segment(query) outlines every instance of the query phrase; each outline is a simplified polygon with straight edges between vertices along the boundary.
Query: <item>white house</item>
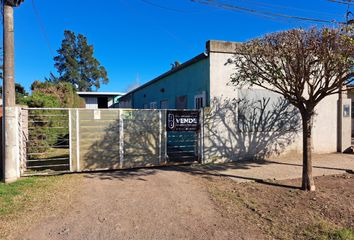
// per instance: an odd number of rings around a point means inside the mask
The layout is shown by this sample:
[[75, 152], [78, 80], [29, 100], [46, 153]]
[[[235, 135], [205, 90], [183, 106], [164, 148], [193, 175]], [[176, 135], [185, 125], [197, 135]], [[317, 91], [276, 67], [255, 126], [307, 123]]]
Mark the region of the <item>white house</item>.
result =
[[85, 108], [90, 109], [107, 108], [111, 108], [115, 107], [118, 102], [118, 99], [125, 93], [115, 92], [77, 92], [77, 94], [85, 100]]
[[[147, 108], [192, 109], [204, 108], [204, 152], [205, 158], [211, 161], [230, 160], [275, 153], [292, 152], [302, 152], [301, 120], [298, 113], [293, 107], [289, 106], [277, 95], [261, 88], [236, 88], [230, 85], [231, 75], [235, 73], [233, 65], [229, 63], [235, 53], [237, 42], [209, 41], [206, 44], [206, 51], [172, 69], [141, 86], [129, 92], [120, 98], [119, 103], [120, 107], [140, 109]], [[313, 151], [317, 153], [325, 153], [342, 151], [351, 146], [351, 120], [350, 115], [342, 113], [342, 129], [338, 128], [338, 95], [333, 95], [326, 98], [317, 106], [313, 132]], [[342, 109], [347, 111], [352, 103], [345, 93]]]

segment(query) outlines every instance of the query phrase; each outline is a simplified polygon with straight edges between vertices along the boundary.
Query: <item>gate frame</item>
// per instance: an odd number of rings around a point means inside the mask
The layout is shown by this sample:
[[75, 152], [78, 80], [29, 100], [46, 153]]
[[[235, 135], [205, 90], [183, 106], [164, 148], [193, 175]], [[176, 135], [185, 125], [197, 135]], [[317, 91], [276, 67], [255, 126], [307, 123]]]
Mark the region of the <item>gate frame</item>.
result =
[[[44, 173], [39, 172], [32, 174], [23, 174], [23, 168], [21, 168], [21, 164], [18, 164], [19, 169], [18, 170], [21, 174], [21, 176], [36, 175], [46, 175], [67, 172], [74, 172], [95, 171], [108, 170], [129, 169], [127, 168], [123, 168], [124, 164], [124, 124], [123, 113], [125, 110], [130, 111], [158, 111], [159, 127], [158, 148], [158, 165], [153, 164], [149, 166], [159, 166], [185, 164], [187, 162], [174, 163], [168, 161], [168, 132], [166, 128], [166, 116], [164, 120], [163, 118], [169, 110], [184, 111], [199, 111], [199, 129], [195, 133], [197, 138], [196, 141], [196, 150], [195, 154], [197, 154], [196, 162], [203, 164], [204, 162], [204, 108], [200, 109], [141, 109], [119, 108], [97, 109], [75, 108], [41, 108], [19, 107], [20, 111], [40, 110], [67, 111], [68, 115], [69, 146], [69, 170], [65, 171], [59, 171], [51, 173], [43, 172]], [[112, 168], [102, 169], [98, 168], [91, 170], [81, 169], [80, 158], [80, 110], [89, 110], [93, 111], [97, 110], [110, 111], [117, 111], [119, 115], [118, 119], [119, 123], [119, 168]], [[76, 165], [74, 168], [73, 154], [76, 154]], [[73, 145], [74, 137], [76, 135], [76, 146]], [[148, 166], [140, 166], [138, 167], [131, 167], [134, 168], [143, 168]], [[165, 143], [161, 144], [164, 138]], [[18, 139], [20, 144], [22, 139]], [[72, 128], [75, 124], [76, 129]], [[27, 154], [25, 160], [27, 162]], [[20, 117], [19, 121], [22, 120]], [[73, 114], [75, 110], [75, 114]]]
[[69, 169], [71, 173], [72, 171], [72, 123], [71, 118], [72, 120], [72, 115], [70, 110], [68, 110], [68, 121], [69, 127], [68, 125], [69, 129]]
[[[195, 133], [197, 138], [196, 143], [196, 145], [197, 161], [189, 162], [182, 162], [178, 164], [182, 164], [191, 163], [197, 162], [201, 164], [205, 163], [204, 162], [204, 108], [199, 108], [201, 109], [156, 109], [161, 111], [165, 111], [165, 115], [167, 118], [167, 111], [182, 111], [180, 112], [189, 111], [198, 111], [199, 113], [199, 128]], [[167, 134], [166, 126], [167, 122], [165, 117], [165, 166], [166, 165], [175, 165], [179, 163], [169, 164], [168, 163], [166, 159], [168, 159], [167, 148], [168, 139]], [[182, 132], [189, 132], [187, 131], [179, 131]]]
[[[21, 119], [18, 121], [22, 121], [22, 113], [23, 111], [27, 111], [27, 113], [32, 110], [34, 111], [37, 110], [42, 110], [67, 111], [68, 113], [68, 122], [69, 142], [69, 170], [58, 171], [54, 171], [54, 173], [43, 172], [39, 172], [31, 174], [28, 174], [24, 173], [26, 169], [21, 168], [19, 169], [20, 173], [20, 177], [25, 176], [23, 177], [31, 176], [52, 175], [56, 174], [65, 173], [75, 172], [72, 168], [72, 148], [71, 144], [72, 138], [71, 129], [72, 131], [71, 114], [71, 110], [75, 109], [77, 108], [50, 108], [46, 107], [42, 108], [27, 107], [19, 106], [19, 110], [21, 113]], [[26, 142], [28, 141], [23, 141], [23, 139], [21, 139], [20, 141], [19, 139], [19, 143], [23, 142], [24, 146], [23, 146], [26, 150], [27, 152], [27, 147]], [[27, 168], [27, 153], [26, 153], [25, 165]], [[18, 130], [23, 132], [23, 128]], [[28, 122], [27, 124], [27, 132], [28, 130]], [[22, 138], [25, 136], [23, 134]], [[29, 134], [28, 131], [27, 134]]]

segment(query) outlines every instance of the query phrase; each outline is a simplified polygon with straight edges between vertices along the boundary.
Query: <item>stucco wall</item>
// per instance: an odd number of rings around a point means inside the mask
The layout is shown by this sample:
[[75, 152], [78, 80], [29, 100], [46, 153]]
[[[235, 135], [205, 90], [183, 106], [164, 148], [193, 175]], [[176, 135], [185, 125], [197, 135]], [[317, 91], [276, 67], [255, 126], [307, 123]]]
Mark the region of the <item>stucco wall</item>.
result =
[[[206, 98], [209, 99], [209, 59], [207, 58], [198, 61], [188, 66], [165, 77], [154, 83], [132, 93], [132, 107], [136, 109], [142, 109], [147, 106], [149, 109], [151, 102], [157, 102], [157, 108], [161, 108], [161, 101], [168, 101], [168, 108], [172, 109], [176, 108], [176, 97], [186, 95], [188, 99], [187, 102], [187, 108], [192, 109], [194, 108], [194, 96], [205, 92]], [[207, 106], [209, 103], [207, 100]]]
[[[207, 42], [208, 57], [197, 61], [166, 76], [153, 83], [121, 98], [121, 107], [131, 107], [136, 109], [150, 108], [150, 102], [156, 102], [156, 107], [160, 108], [161, 101], [168, 101], [168, 109], [176, 108], [176, 97], [186, 95], [188, 99], [187, 108], [191, 109], [195, 108], [194, 97], [205, 92], [207, 108], [204, 113], [204, 159], [207, 161], [234, 160], [270, 154], [278, 154], [291, 153], [300, 154], [302, 150], [301, 118], [297, 110], [278, 95], [259, 87], [250, 89], [237, 89], [230, 84], [231, 76], [235, 71], [232, 64], [228, 64], [233, 57], [233, 51], [239, 43], [216, 41]], [[320, 153], [337, 152], [337, 106], [338, 96], [334, 95], [324, 99], [317, 107], [313, 131], [313, 152]], [[343, 130], [350, 129], [350, 124], [345, 118]], [[345, 139], [344, 143], [348, 145], [349, 139]], [[347, 138], [346, 134], [342, 135]]]
[[[210, 94], [211, 108], [206, 110], [205, 147], [205, 159], [210, 161], [229, 160], [244, 158], [248, 157], [256, 152], [260, 152], [256, 148], [265, 147], [273, 136], [282, 141], [280, 144], [274, 143], [268, 148], [275, 148], [270, 151], [276, 154], [281, 153], [283, 154], [291, 152], [298, 153], [302, 153], [302, 138], [301, 129], [295, 130], [293, 135], [285, 131], [284, 134], [275, 134], [270, 130], [264, 133], [256, 133], [251, 130], [244, 134], [236, 129], [240, 127], [238, 124], [238, 120], [237, 100], [246, 97], [250, 106], [248, 112], [252, 112], [256, 108], [258, 109], [260, 105], [256, 101], [266, 98], [272, 98], [271, 102], [267, 104], [266, 108], [277, 107], [273, 110], [277, 111], [280, 103], [276, 106], [278, 96], [260, 88], [254, 88], [248, 91], [235, 89], [230, 83], [230, 78], [234, 71], [233, 66], [227, 63], [229, 59], [233, 57], [233, 53], [215, 52], [211, 50], [209, 54], [210, 68]], [[324, 99], [316, 108], [316, 116], [314, 121], [313, 138], [313, 151], [317, 153], [337, 152], [337, 94]], [[282, 117], [286, 120], [286, 110], [284, 110]], [[300, 120], [300, 128], [301, 128], [301, 118]]]

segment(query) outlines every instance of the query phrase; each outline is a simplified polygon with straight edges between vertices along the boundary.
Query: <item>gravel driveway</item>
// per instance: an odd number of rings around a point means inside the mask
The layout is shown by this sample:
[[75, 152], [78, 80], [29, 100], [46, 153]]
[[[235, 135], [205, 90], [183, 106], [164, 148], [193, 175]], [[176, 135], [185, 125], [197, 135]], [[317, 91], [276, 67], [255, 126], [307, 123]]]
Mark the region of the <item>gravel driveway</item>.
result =
[[[133, 171], [119, 171], [108, 173], [101, 173], [87, 174], [78, 189], [67, 211], [45, 218], [15, 239], [45, 240], [50, 239], [100, 239], [104, 240], [117, 239], [239, 239], [242, 232], [233, 227], [233, 223], [225, 220], [216, 209], [206, 190], [200, 178], [184, 172], [177, 168], [163, 168], [159, 169], [144, 169]], [[251, 237], [253, 233], [248, 233]], [[244, 231], [243, 235], [248, 234]]]
[[[203, 177], [218, 176], [225, 176], [237, 181], [245, 181], [261, 179], [275, 179], [297, 178], [301, 177], [301, 161], [297, 158], [291, 159], [287, 158], [255, 163], [247, 162], [232, 164], [171, 167], [96, 173], [84, 174], [83, 180], [75, 186], [75, 192], [70, 198], [64, 209], [47, 214], [36, 223], [29, 223], [12, 239], [41, 240], [61, 240], [102, 239], [106, 240], [115, 239], [268, 239], [259, 230], [251, 229], [246, 220], [235, 218], [231, 220], [224, 216], [212, 200]], [[354, 155], [328, 154], [330, 155], [315, 155], [314, 160], [314, 174], [318, 175], [342, 173], [354, 168]]]

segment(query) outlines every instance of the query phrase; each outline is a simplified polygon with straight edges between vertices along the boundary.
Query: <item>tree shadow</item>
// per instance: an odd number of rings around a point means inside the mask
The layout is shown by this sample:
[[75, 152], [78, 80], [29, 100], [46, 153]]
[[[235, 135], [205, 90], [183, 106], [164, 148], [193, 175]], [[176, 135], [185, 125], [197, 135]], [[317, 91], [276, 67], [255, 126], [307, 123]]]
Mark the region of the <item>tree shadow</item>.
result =
[[121, 181], [130, 180], [147, 181], [144, 177], [146, 176], [153, 175], [157, 173], [157, 169], [155, 168], [148, 168], [150, 169], [144, 168], [141, 168], [137, 169], [131, 169], [117, 170], [99, 171], [84, 173], [84, 177], [87, 178], [91, 179], [110, 180], [117, 180]]
[[[284, 187], [297, 188], [256, 178], [222, 174], [218, 173], [217, 170], [236, 169], [247, 169], [272, 163], [264, 159], [272, 155], [279, 154], [293, 142], [301, 126], [298, 111], [282, 98], [269, 98], [253, 99], [244, 97], [238, 100], [222, 100], [214, 99], [212, 103], [213, 110], [205, 114], [205, 137], [209, 140], [205, 148], [206, 155], [211, 161], [214, 156], [221, 155], [231, 162], [220, 165], [206, 165], [199, 168], [181, 168], [177, 167], [151, 168], [143, 170], [125, 170], [112, 172], [108, 171], [92, 174], [87, 174], [86, 177], [112, 180], [137, 179], [143, 179], [142, 176], [156, 174], [157, 168], [166, 171], [183, 171], [194, 175], [213, 176], [221, 176], [254, 181], [265, 184]], [[106, 169], [123, 169], [158, 166], [166, 163], [164, 157], [166, 153], [158, 149], [160, 144], [166, 144], [161, 126], [159, 121], [160, 116], [158, 111], [134, 110], [124, 110], [123, 115], [118, 116], [103, 127], [104, 135], [87, 146], [87, 150], [83, 155], [83, 169], [89, 170]], [[123, 135], [123, 146], [119, 143]], [[121, 125], [119, 118], [123, 118], [123, 125]], [[123, 159], [121, 159], [122, 148], [124, 152]]]
[[[301, 189], [301, 187], [300, 186], [288, 185], [273, 181], [269, 179], [265, 179], [250, 177], [236, 175], [224, 174], [217, 171], [216, 170], [215, 166], [214, 164], [213, 168], [196, 167], [192, 166], [179, 166], [166, 168], [163, 170], [174, 171], [175, 171], [187, 173], [193, 175], [200, 176], [204, 178], [217, 177], [223, 177], [231, 179], [235, 179], [242, 180], [251, 181], [265, 185], [267, 185], [292, 189]], [[243, 164], [245, 164], [246, 165], [250, 162], [244, 162]], [[224, 166], [223, 167], [223, 168], [228, 169], [230, 169]], [[242, 164], [242, 163], [238, 163], [238, 165]], [[238, 168], [242, 168], [243, 167], [238, 166], [240, 167]]]
[[[127, 180], [144, 181], [150, 181], [145, 177], [158, 174], [165, 171], [170, 172], [180, 172], [208, 179], [211, 177], [222, 177], [232, 179], [245, 180], [248, 182], [254, 182], [262, 184], [276, 187], [280, 187], [292, 189], [301, 189], [300, 186], [288, 185], [284, 184], [280, 182], [276, 182], [270, 179], [265, 179], [235, 175], [224, 174], [217, 171], [217, 169], [220, 170], [223, 166], [223, 168], [227, 169], [227, 166], [217, 165], [219, 168], [215, 168], [215, 164], [213, 167], [200, 165], [197, 166], [189, 164], [182, 164], [184, 165], [168, 166], [163, 166], [133, 169], [110, 170], [102, 171], [87, 172], [83, 172], [85, 178], [91, 179], [108, 180], [129, 181]], [[237, 165], [246, 164], [246, 162], [242, 163], [238, 162]]]
[[207, 139], [205, 149], [205, 153], [211, 162], [217, 162], [221, 157], [228, 161], [252, 160], [262, 163], [262, 160], [270, 156], [278, 155], [284, 151], [286, 147], [293, 143], [301, 127], [301, 119], [298, 111], [282, 98], [267, 98], [255, 99], [244, 97], [237, 99], [227, 99], [221, 100], [215, 97], [212, 102], [213, 109], [209, 113], [205, 114], [205, 129]]
[[[317, 167], [317, 169], [334, 170], [342, 171], [346, 171], [346, 172], [351, 170], [352, 169], [338, 168], [334, 167], [322, 166], [316, 164], [312, 166], [315, 170]], [[300, 167], [304, 166], [302, 164], [290, 163], [281, 162], [277, 161], [267, 160], [267, 163], [271, 164], [284, 165], [291, 166]]]
[[[101, 122], [97, 121], [97, 123], [103, 130], [104, 134], [95, 141], [86, 141], [91, 143], [80, 149], [80, 152], [83, 152], [80, 161], [83, 170], [116, 169], [120, 169], [144, 167], [159, 165], [163, 159], [160, 159], [160, 154], [163, 156], [159, 149], [159, 141], [164, 141], [164, 136], [160, 133], [159, 118], [159, 111], [147, 110], [124, 110], [121, 117], [117, 116], [115, 120], [111, 120], [109, 124], [105, 123], [103, 117]], [[123, 119], [123, 122], [119, 119]]]

